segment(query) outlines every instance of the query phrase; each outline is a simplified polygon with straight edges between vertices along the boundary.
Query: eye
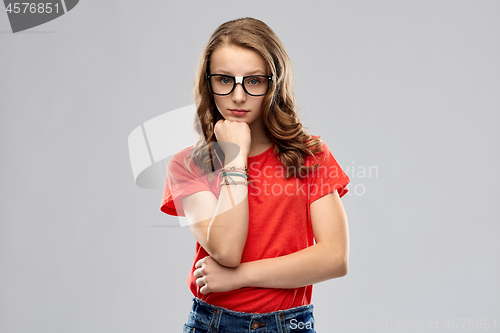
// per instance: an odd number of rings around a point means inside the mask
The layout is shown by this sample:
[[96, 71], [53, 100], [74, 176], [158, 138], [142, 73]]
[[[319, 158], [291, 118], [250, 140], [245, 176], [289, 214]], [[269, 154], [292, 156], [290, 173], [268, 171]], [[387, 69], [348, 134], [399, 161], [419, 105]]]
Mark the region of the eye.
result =
[[219, 76], [218, 75], [217, 80], [224, 84], [232, 84], [233, 81], [232, 78], [224, 76]]
[[249, 83], [247, 84], [253, 85], [257, 85], [261, 83], [261, 79], [257, 77], [251, 77], [247, 82]]

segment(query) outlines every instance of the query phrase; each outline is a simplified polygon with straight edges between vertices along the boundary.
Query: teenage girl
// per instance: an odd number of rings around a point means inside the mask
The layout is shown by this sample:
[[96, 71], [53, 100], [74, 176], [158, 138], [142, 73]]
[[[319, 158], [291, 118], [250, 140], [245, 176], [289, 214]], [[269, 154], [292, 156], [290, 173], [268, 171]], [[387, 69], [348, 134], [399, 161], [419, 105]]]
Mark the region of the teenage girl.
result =
[[312, 284], [347, 275], [349, 246], [347, 218], [340, 199], [348, 190], [349, 178], [340, 167], [326, 144], [317, 136], [307, 134], [298, 117], [294, 102], [292, 66], [284, 46], [273, 30], [259, 19], [243, 18], [224, 23], [213, 33], [200, 58], [194, 89], [196, 112], [195, 129], [201, 137], [196, 144], [177, 153], [168, 162], [166, 183], [161, 206], [162, 212], [185, 217], [196, 240], [195, 258], [187, 282], [194, 296], [189, 318], [183, 328], [183, 332], [315, 332], [312, 300]]

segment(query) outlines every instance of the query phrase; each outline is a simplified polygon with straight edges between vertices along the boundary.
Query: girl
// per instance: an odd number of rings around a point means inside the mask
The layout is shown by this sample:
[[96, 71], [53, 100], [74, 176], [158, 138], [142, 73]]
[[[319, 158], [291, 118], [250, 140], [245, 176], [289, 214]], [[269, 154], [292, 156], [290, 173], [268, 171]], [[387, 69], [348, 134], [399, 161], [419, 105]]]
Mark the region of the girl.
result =
[[312, 284], [347, 275], [349, 247], [347, 219], [340, 199], [348, 190], [349, 179], [319, 136], [309, 135], [299, 120], [294, 102], [292, 66], [283, 44], [271, 28], [261, 21], [253, 18], [241, 18], [224, 23], [213, 33], [199, 60], [194, 92], [197, 114], [194, 127], [200, 138], [196, 144], [177, 153], [169, 160], [161, 210], [170, 215], [185, 216], [197, 241], [194, 262], [187, 281], [194, 296], [191, 310], [183, 332], [315, 332], [312, 299]]

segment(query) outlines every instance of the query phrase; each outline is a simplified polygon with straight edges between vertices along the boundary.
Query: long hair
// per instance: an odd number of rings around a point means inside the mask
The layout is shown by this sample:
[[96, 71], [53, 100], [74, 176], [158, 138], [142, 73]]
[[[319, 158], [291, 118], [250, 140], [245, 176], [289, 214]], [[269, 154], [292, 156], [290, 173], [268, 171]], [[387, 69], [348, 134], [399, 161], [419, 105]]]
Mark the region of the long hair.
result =
[[[187, 162], [191, 157], [204, 174], [213, 179], [213, 171], [223, 166], [213, 156], [214, 151], [218, 156], [225, 156], [216, 143], [213, 150], [210, 143], [217, 142], [214, 132], [214, 126], [222, 117], [215, 104], [213, 96], [209, 89], [205, 76], [211, 54], [220, 46], [230, 44], [256, 51], [264, 58], [267, 69], [274, 78], [268, 93], [264, 97], [262, 106], [264, 127], [266, 134], [273, 143], [275, 153], [286, 170], [286, 178], [295, 177], [303, 177], [316, 168], [318, 163], [307, 167], [303, 165], [306, 156], [315, 154], [322, 151], [320, 136], [313, 138], [306, 133], [308, 129], [302, 125], [298, 116], [294, 98], [293, 83], [293, 69], [287, 53], [281, 41], [272, 29], [266, 24], [258, 19], [246, 17], [229, 21], [219, 26], [211, 36], [200, 57], [194, 83], [194, 98], [197, 111], [193, 124], [199, 139], [184, 160], [185, 165], [191, 171]], [[298, 175], [294, 170], [293, 174], [289, 169], [298, 170]]]

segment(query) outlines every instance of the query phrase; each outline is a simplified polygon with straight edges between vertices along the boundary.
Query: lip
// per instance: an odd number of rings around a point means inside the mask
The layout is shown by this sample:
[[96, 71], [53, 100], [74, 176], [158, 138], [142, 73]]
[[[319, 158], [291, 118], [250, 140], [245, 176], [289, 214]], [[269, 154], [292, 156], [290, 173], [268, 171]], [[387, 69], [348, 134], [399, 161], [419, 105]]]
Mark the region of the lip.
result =
[[234, 115], [238, 116], [242, 116], [246, 115], [249, 111], [241, 109], [230, 109], [231, 113]]

